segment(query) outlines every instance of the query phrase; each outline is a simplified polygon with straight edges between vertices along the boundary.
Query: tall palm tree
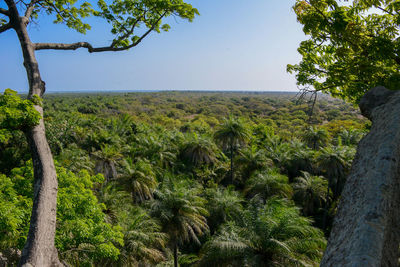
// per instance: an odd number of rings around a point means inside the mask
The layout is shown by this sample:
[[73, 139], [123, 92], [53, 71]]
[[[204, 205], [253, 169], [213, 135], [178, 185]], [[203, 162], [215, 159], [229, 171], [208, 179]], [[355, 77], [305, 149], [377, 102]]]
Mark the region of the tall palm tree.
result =
[[101, 150], [104, 146], [109, 145], [107, 146], [113, 147], [118, 146], [123, 143], [121, 137], [115, 133], [107, 130], [108, 129], [104, 129], [104, 125], [99, 125], [93, 124], [95, 125], [90, 125], [90, 127], [91, 131], [87, 134], [87, 136], [82, 145], [86, 150], [90, 151]]
[[306, 131], [303, 136], [304, 142], [305, 140], [311, 149], [315, 150], [319, 150], [319, 148], [325, 145], [328, 139], [328, 134], [326, 130], [322, 128], [318, 127], [310, 126]]
[[345, 129], [338, 134], [338, 139], [340, 138], [342, 146], [343, 145], [351, 146], [353, 145], [357, 145], [361, 138], [362, 138], [363, 134], [360, 130], [348, 129], [349, 130]]
[[124, 160], [123, 165], [123, 172], [121, 175], [121, 183], [126, 186], [128, 190], [131, 194], [135, 202], [142, 202], [153, 198], [153, 193], [157, 186], [157, 182], [155, 173], [153, 171], [153, 167], [148, 161], [144, 159], [140, 159], [135, 162], [130, 158]]
[[338, 200], [340, 196], [346, 180], [347, 175], [350, 169], [352, 159], [354, 155], [354, 149], [350, 149], [340, 146], [331, 146], [322, 149], [320, 154], [317, 159], [318, 165], [321, 172], [328, 180], [328, 186], [326, 195], [327, 197], [324, 214], [323, 221], [323, 229], [326, 230], [327, 228], [328, 211], [330, 208], [331, 203], [329, 201], [328, 197], [330, 194], [330, 190], [332, 193], [333, 203]]
[[217, 142], [221, 144], [224, 150], [229, 150], [230, 161], [231, 163], [230, 178], [232, 183], [234, 179], [234, 164], [233, 160], [234, 156], [234, 152], [240, 147], [244, 145], [249, 138], [249, 131], [242, 119], [238, 118], [230, 117], [224, 120], [215, 133], [214, 136]]
[[327, 181], [324, 177], [320, 176], [314, 176], [306, 172], [302, 172], [302, 176], [296, 178], [294, 185], [293, 183], [294, 195], [294, 200], [301, 205], [304, 216], [310, 216], [315, 215], [318, 209], [323, 208], [325, 201], [327, 201], [326, 197], [326, 193], [328, 185]]
[[117, 260], [109, 258], [100, 262], [96, 263], [96, 266], [137, 267], [140, 266], [154, 266], [158, 263], [165, 260], [164, 249], [167, 242], [167, 234], [161, 232], [161, 227], [156, 220], [152, 219], [145, 211], [138, 207], [125, 202], [125, 204], [119, 207], [118, 220], [118, 227], [122, 227], [123, 239], [123, 244], [120, 244], [118, 248], [120, 252], [119, 256]]
[[112, 224], [117, 224], [119, 220], [118, 218], [121, 212], [127, 205], [126, 203], [129, 203], [129, 197], [130, 197], [128, 193], [119, 189], [113, 181], [107, 184], [103, 184], [100, 190], [96, 191], [96, 195], [99, 203], [104, 203], [105, 207], [103, 211], [106, 215], [105, 219], [107, 223]]
[[124, 233], [124, 246], [120, 249], [121, 253], [119, 260], [119, 266], [130, 266], [134, 267], [139, 266], [152, 266], [166, 259], [162, 252], [167, 242], [167, 234], [161, 232], [161, 226], [145, 212], [139, 208], [134, 207], [130, 213], [130, 219], [126, 225], [123, 225]]
[[190, 162], [191, 165], [198, 166], [204, 164], [213, 164], [217, 161], [216, 154], [217, 149], [214, 143], [210, 139], [205, 137], [199, 136], [195, 133], [191, 134], [188, 139], [184, 144], [183, 144], [180, 151], [180, 155], [183, 160]]
[[155, 167], [155, 171], [161, 174], [164, 169], [172, 167], [176, 164], [176, 159], [178, 151], [178, 145], [173, 142], [179, 141], [180, 137], [169, 134], [169, 133], [164, 131], [158, 132], [152, 129], [146, 129], [145, 131], [134, 136], [134, 141], [131, 150], [131, 155], [135, 158], [140, 158], [149, 160], [153, 167]]
[[122, 159], [122, 153], [121, 155], [120, 150], [117, 146], [111, 145], [106, 144], [101, 146], [101, 150], [96, 151], [92, 154], [93, 156], [97, 161], [95, 167], [95, 172], [97, 173], [101, 173], [105, 176], [106, 182], [108, 182], [113, 179], [117, 178], [117, 172], [116, 167], [118, 160]]
[[243, 214], [243, 223], [229, 222], [222, 227], [218, 234], [205, 244], [202, 253], [202, 258], [199, 265], [204, 266], [316, 266], [321, 258], [326, 243], [323, 233], [319, 230], [311, 226], [311, 221], [305, 217], [301, 217], [297, 208], [291, 205], [286, 201], [273, 198], [268, 200], [263, 207], [250, 206]]
[[315, 151], [314, 151], [309, 148], [302, 142], [296, 140], [292, 140], [289, 144], [288, 159], [286, 160], [285, 171], [289, 178], [289, 182], [292, 183], [294, 179], [302, 174], [302, 171], [310, 172], [314, 172], [314, 155]]
[[178, 249], [181, 244], [187, 241], [192, 240], [197, 243], [200, 244], [198, 237], [209, 230], [207, 223], [206, 217], [208, 213], [205, 207], [206, 200], [199, 196], [200, 192], [199, 188], [189, 187], [188, 183], [183, 181], [176, 182], [164, 177], [164, 184], [155, 194], [155, 198], [151, 205], [151, 215], [159, 220], [162, 226], [163, 231], [169, 235], [170, 245], [171, 243], [174, 253], [174, 266], [178, 267]]
[[213, 187], [205, 189], [205, 197], [208, 201], [207, 205], [207, 209], [209, 213], [208, 220], [208, 224], [210, 228], [212, 234], [218, 227], [218, 226], [228, 221], [235, 220], [240, 220], [241, 214], [243, 211], [243, 205], [244, 201], [239, 192], [235, 190], [231, 187], [226, 188], [218, 187]]
[[276, 135], [269, 135], [266, 139], [265, 144], [264, 144], [267, 157], [272, 160], [273, 163], [275, 167], [276, 167], [283, 173], [287, 172], [287, 166], [289, 165], [291, 158], [291, 151], [292, 151], [290, 143], [286, 142], [280, 137]]
[[62, 148], [62, 152], [56, 158], [59, 163], [65, 168], [76, 173], [77, 173], [84, 169], [90, 172], [92, 172], [95, 165], [93, 163], [90, 159], [90, 158], [87, 154], [87, 152], [81, 149], [74, 143], [63, 149]]
[[110, 124], [109, 131], [115, 135], [122, 137], [128, 136], [128, 135], [132, 134], [136, 127], [136, 126], [133, 119], [130, 115], [124, 114], [121, 115], [117, 117], [113, 117], [110, 122]]
[[346, 178], [347, 174], [350, 169], [352, 157], [354, 156], [354, 150], [339, 146], [330, 146], [325, 148], [321, 149], [321, 152], [317, 159], [318, 165], [322, 173], [327, 177], [329, 182], [329, 186], [333, 193], [333, 196], [335, 200], [339, 197], [343, 188]]
[[272, 196], [278, 196], [285, 197], [289, 198], [292, 194], [292, 189], [288, 182], [288, 177], [284, 175], [280, 174], [273, 170], [269, 171], [255, 173], [247, 182], [244, 191], [247, 196], [251, 198], [256, 196], [261, 200], [265, 201]]
[[242, 166], [243, 173], [242, 174], [243, 180], [247, 180], [250, 176], [251, 177], [254, 172], [261, 170], [267, 167], [272, 165], [272, 160], [268, 159], [266, 156], [266, 151], [259, 149], [254, 145], [253, 146], [243, 149], [239, 151], [240, 155], [240, 157], [238, 161], [238, 164]]

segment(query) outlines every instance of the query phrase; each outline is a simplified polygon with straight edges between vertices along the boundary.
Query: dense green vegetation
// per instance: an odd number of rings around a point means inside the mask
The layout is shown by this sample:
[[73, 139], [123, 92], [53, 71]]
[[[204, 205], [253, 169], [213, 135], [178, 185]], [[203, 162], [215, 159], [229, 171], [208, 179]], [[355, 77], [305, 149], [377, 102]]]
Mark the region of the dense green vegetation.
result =
[[[171, 266], [178, 263], [183, 266], [317, 266], [322, 255], [340, 194], [358, 142], [369, 126], [353, 106], [321, 94], [311, 114], [308, 104], [298, 102], [295, 94], [161, 92], [156, 93], [94, 94], [65, 94], [47, 95], [44, 102], [47, 137], [56, 161], [59, 184], [56, 243], [61, 260], [73, 266]], [[21, 127], [9, 127], [10, 122], [18, 120], [23, 124], [35, 123], [37, 119], [29, 101], [20, 99], [8, 90], [0, 99], [0, 109], [5, 111], [0, 119], [0, 253], [14, 265], [26, 239], [33, 198], [33, 170], [28, 147]], [[17, 106], [6, 99], [12, 99], [20, 106], [18, 115], [13, 109]]]

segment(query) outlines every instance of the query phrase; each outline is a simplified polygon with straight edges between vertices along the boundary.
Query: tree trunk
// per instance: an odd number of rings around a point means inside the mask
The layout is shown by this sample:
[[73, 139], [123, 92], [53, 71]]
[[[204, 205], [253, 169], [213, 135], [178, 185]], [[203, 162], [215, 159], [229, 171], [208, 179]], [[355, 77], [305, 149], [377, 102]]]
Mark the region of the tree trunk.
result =
[[175, 243], [174, 248], [174, 267], [178, 267], [178, 247], [177, 243]]
[[327, 248], [320, 266], [398, 266], [399, 239], [400, 197], [400, 118], [399, 114], [400, 106], [400, 92], [390, 91], [382, 87], [377, 87], [368, 92], [360, 102], [360, 107], [363, 114], [372, 120], [372, 127], [370, 133], [359, 143], [356, 156], [344, 189]]
[[[44, 122], [42, 117], [39, 124], [25, 133], [31, 150], [34, 172], [34, 197], [28, 237], [18, 266], [32, 266], [37, 267], [58, 266], [62, 266], [58, 258], [58, 254], [54, 244], [56, 223], [57, 190], [58, 186], [56, 172], [52, 155], [46, 138]], [[5, 0], [10, 10], [10, 22], [19, 39], [24, 59], [24, 65], [26, 70], [29, 83], [29, 91], [28, 98], [32, 99], [35, 95], [41, 97], [45, 90], [45, 85], [41, 78], [37, 62], [35, 56], [35, 51], [34, 46], [30, 40], [27, 30], [28, 19], [20, 17], [14, 1], [12, 0]], [[43, 116], [43, 108], [39, 105], [34, 105], [35, 109]]]

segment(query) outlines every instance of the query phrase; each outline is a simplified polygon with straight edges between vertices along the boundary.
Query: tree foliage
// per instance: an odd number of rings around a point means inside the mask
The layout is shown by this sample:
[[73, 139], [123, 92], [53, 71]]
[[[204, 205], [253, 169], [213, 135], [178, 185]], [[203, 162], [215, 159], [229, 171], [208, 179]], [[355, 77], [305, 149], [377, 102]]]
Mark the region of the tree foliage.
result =
[[[116, 246], [123, 244], [123, 235], [119, 227], [115, 227], [105, 222], [104, 205], [99, 203], [92, 190], [95, 184], [103, 182], [102, 175], [93, 176], [84, 170], [76, 175], [62, 167], [58, 167], [59, 191], [58, 195], [56, 245], [60, 252], [61, 258], [77, 266], [92, 262], [98, 262], [106, 258], [112, 258], [117, 259], [120, 252]], [[32, 206], [33, 192], [32, 193], [33, 173], [32, 166], [29, 162], [26, 166], [14, 169], [10, 177], [0, 176], [2, 182], [0, 200], [2, 209], [12, 208], [12, 210], [4, 210], [0, 215], [1, 230], [7, 231], [0, 240], [0, 250], [13, 247], [19, 249], [23, 247], [28, 231], [28, 224]]]
[[15, 130], [20, 130], [25, 131], [38, 124], [41, 117], [40, 113], [33, 107], [34, 101], [21, 99], [17, 94], [17, 92], [10, 89], [6, 89], [3, 94], [0, 95], [0, 141], [5, 142], [10, 138], [10, 131]]
[[[19, 6], [21, 13], [25, 13], [25, 18], [38, 24], [41, 15], [47, 14], [53, 16], [55, 24], [63, 24], [70, 28], [75, 30], [80, 33], [86, 33], [91, 27], [86, 18], [92, 16], [105, 20], [111, 27], [110, 32], [114, 38], [109, 45], [102, 47], [93, 47], [89, 42], [79, 42], [72, 44], [46, 43], [38, 43], [34, 45], [36, 50], [50, 49], [63, 50], [74, 50], [78, 48], [86, 48], [90, 52], [117, 51], [126, 50], [136, 46], [147, 36], [152, 32], [168, 31], [171, 28], [169, 24], [163, 23], [163, 19], [170, 16], [178, 17], [186, 20], [191, 21], [199, 14], [198, 10], [191, 5], [182, 0], [164, 0], [160, 1], [146, 0], [122, 0], [106, 1], [102, 0], [94, 1], [56, 0], [47, 1], [41, 0], [35, 1], [21, 2]], [[10, 26], [7, 12], [0, 12], [0, 27], [2, 26], [5, 30], [9, 30]]]
[[335, 0], [298, 0], [293, 8], [297, 16], [298, 21], [303, 25], [303, 31], [311, 38], [302, 42], [298, 50], [302, 57], [301, 63], [294, 65], [288, 65], [288, 71], [296, 74], [298, 84], [308, 90], [307, 87], [312, 90], [328, 92], [334, 96], [338, 96], [353, 101], [358, 101], [366, 91], [378, 85], [382, 85], [393, 90], [398, 90], [400, 85], [400, 41], [398, 37], [400, 24], [400, 2], [396, 0], [379, 0], [375, 1], [359, 0], [348, 3]]

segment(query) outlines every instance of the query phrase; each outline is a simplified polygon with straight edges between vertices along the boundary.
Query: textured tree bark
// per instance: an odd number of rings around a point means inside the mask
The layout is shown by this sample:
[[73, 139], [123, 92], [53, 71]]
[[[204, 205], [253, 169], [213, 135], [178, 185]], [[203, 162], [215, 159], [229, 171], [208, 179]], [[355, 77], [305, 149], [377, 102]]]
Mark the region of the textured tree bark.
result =
[[373, 122], [370, 133], [359, 142], [355, 159], [344, 189], [326, 251], [320, 266], [398, 266], [398, 256], [400, 237], [399, 233], [400, 203], [400, 114], [400, 91], [390, 91], [382, 87], [377, 87], [366, 93], [360, 103], [361, 112]]
[[[57, 190], [58, 186], [56, 172], [52, 155], [45, 134], [45, 128], [43, 119], [41, 119], [39, 124], [25, 133], [31, 150], [34, 172], [34, 197], [28, 237], [18, 266], [32, 266], [37, 267], [58, 266], [62, 266], [58, 258], [58, 254], [54, 243], [56, 223]], [[29, 92], [28, 97], [32, 99], [35, 96], [42, 96], [45, 90], [45, 85], [41, 78], [39, 69], [35, 54], [34, 46], [30, 40], [27, 30], [28, 19], [24, 17], [20, 17], [16, 6], [14, 0], [5, 0], [9, 8], [11, 25], [16, 32], [20, 42], [24, 60], [24, 65], [26, 70], [29, 83]], [[43, 116], [43, 108], [39, 105], [35, 105], [35, 109]]]

